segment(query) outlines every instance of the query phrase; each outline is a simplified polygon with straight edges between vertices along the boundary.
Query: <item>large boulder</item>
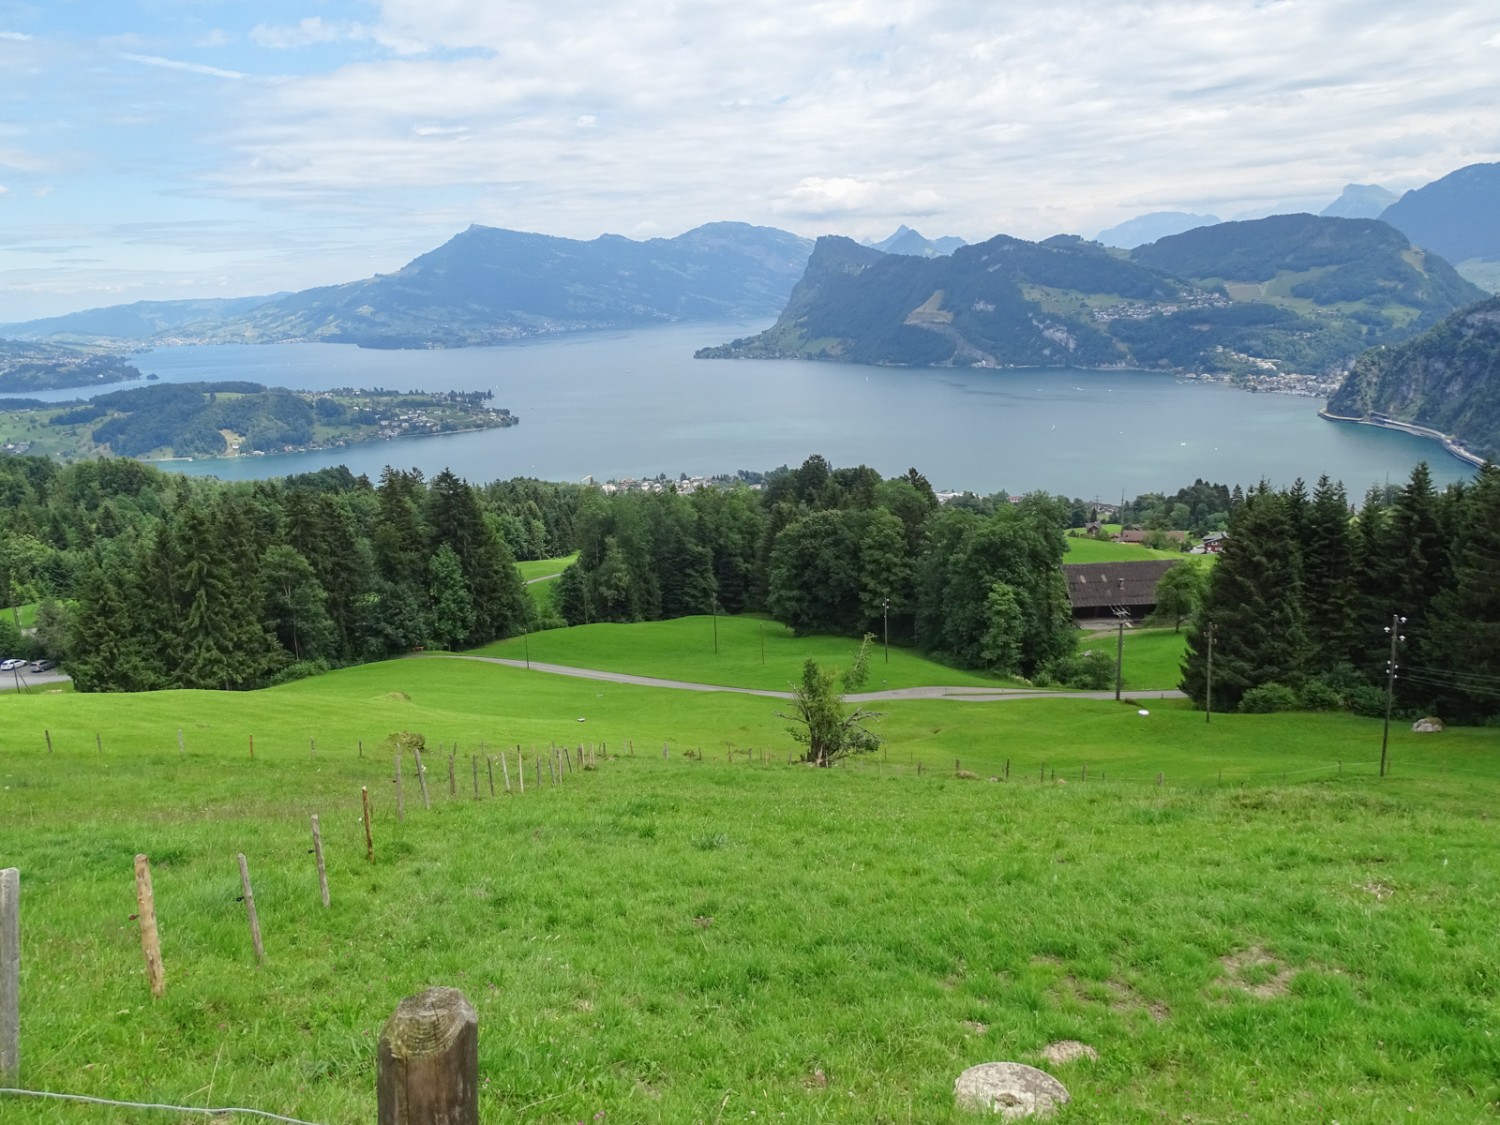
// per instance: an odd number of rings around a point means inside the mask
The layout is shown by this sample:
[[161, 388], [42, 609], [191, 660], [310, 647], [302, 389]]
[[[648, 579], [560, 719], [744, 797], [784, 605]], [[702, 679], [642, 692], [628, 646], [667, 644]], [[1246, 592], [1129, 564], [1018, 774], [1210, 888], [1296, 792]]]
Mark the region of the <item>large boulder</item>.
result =
[[1431, 733], [1440, 732], [1445, 730], [1443, 720], [1434, 716], [1429, 716], [1417, 720], [1412, 727], [1413, 732], [1422, 733]]

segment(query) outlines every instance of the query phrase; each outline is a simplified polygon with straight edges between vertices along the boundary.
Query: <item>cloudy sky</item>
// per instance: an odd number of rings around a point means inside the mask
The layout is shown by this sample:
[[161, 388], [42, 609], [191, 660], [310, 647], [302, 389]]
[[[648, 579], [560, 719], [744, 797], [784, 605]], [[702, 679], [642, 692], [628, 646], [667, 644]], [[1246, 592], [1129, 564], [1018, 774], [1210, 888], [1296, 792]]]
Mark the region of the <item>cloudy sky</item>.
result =
[[0, 0], [0, 322], [140, 299], [247, 295], [342, 281], [392, 270], [473, 222], [577, 237], [674, 235], [702, 222], [732, 218], [796, 231], [882, 238], [903, 221], [931, 236], [1090, 234], [1137, 214], [1166, 209], [1232, 214], [1325, 206], [1348, 181], [1410, 189], [1471, 162], [1500, 159], [1500, 9], [1493, 0], [990, 0], [254, 0]]

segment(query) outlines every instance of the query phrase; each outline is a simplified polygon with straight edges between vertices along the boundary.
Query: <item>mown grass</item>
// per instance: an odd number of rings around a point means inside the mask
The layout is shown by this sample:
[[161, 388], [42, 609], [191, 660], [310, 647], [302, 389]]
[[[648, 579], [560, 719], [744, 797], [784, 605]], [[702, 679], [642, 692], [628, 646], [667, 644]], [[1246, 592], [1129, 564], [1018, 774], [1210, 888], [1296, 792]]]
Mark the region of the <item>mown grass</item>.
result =
[[[951, 1081], [966, 1066], [999, 1058], [1033, 1062], [1049, 1040], [1081, 1038], [1101, 1059], [1056, 1069], [1076, 1099], [1059, 1121], [1477, 1121], [1500, 1099], [1496, 995], [1496, 731], [1392, 732], [1392, 777], [1374, 778], [1380, 724], [1340, 715], [1215, 716], [1211, 725], [1181, 703], [1015, 702], [906, 701], [884, 707], [885, 752], [832, 772], [784, 765], [791, 744], [773, 699], [593, 683], [466, 660], [389, 661], [243, 696], [179, 691], [127, 697], [36, 695], [0, 700], [0, 865], [21, 868], [23, 885], [23, 1086], [179, 1104], [249, 1105], [327, 1124], [374, 1119], [374, 1037], [398, 999], [434, 982], [460, 986], [479, 1010], [485, 1122], [696, 1121], [952, 1122]], [[514, 745], [607, 741], [615, 757], [513, 797], [474, 799], [467, 755]], [[169, 993], [153, 1003], [143, 980], [130, 867], [135, 852], [151, 854]], [[422, 810], [407, 760], [405, 824], [396, 822], [390, 759], [375, 744], [398, 728], [425, 732], [433, 809]], [[136, 1122], [139, 1114], [2, 1100], [5, 1122]], [[233, 857], [249, 858], [268, 957], [254, 968]], [[319, 906], [306, 818], [320, 813], [334, 902]], [[376, 863], [365, 862], [359, 786], [372, 794]], [[1260, 950], [1276, 964], [1232, 974], [1220, 958]], [[1285, 973], [1286, 994], [1260, 999], [1236, 986]], [[446, 749], [458, 742], [458, 796], [448, 796]], [[1009, 782], [955, 780], [954, 760], [975, 773]]]
[[[856, 656], [858, 644], [854, 639], [828, 636], [797, 637], [789, 628], [762, 616], [691, 616], [668, 621], [628, 624], [594, 624], [532, 634], [524, 642], [516, 637], [475, 650], [477, 654], [521, 660], [528, 651], [532, 661], [725, 686], [783, 690], [800, 678], [807, 657], [847, 668]], [[885, 646], [877, 639], [870, 653], [870, 675], [865, 689], [870, 691], [919, 686], [1009, 686], [1017, 682], [947, 667], [898, 646], [891, 646], [887, 662]]]
[[1168, 559], [1181, 560], [1203, 556], [1186, 556], [1177, 550], [1160, 550], [1137, 544], [1127, 544], [1081, 537], [1070, 536], [1064, 539], [1067, 549], [1062, 561], [1066, 564], [1125, 561], [1138, 561], [1150, 559]]
[[523, 580], [528, 582], [536, 579], [559, 575], [578, 557], [576, 552], [570, 555], [549, 559], [520, 561], [516, 564]]

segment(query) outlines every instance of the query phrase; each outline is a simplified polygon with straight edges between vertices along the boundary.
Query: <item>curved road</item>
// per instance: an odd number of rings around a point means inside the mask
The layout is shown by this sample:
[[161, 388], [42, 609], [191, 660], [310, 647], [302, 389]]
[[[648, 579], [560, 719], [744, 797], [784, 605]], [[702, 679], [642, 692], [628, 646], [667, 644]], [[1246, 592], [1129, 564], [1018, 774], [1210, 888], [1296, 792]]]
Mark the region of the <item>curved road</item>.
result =
[[[446, 653], [423, 653], [416, 659], [454, 659], [498, 664], [510, 667], [591, 680], [699, 692], [725, 692], [791, 700], [792, 692], [727, 686], [657, 678], [531, 661]], [[845, 695], [846, 701], [856, 703], [911, 699], [941, 699], [975, 702], [990, 702], [1030, 699], [1068, 699], [1115, 700], [1114, 691], [1053, 691], [1025, 688], [994, 688], [955, 686], [925, 686]], [[1131, 699], [1158, 698], [1185, 698], [1184, 693], [1174, 690], [1126, 691], [1125, 696]]]

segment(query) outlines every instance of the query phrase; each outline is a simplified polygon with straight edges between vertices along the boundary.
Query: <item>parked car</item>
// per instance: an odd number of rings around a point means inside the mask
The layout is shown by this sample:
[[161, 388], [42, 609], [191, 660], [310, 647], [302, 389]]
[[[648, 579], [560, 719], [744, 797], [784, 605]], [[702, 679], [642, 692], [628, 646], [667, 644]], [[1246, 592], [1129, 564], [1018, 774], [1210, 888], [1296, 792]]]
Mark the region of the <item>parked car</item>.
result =
[[31, 663], [30, 668], [30, 672], [37, 673], [49, 671], [56, 667], [56, 661], [49, 659], [39, 659]]
[[0, 662], [0, 672], [16, 670], [23, 667], [26, 663], [25, 659], [11, 658]]

